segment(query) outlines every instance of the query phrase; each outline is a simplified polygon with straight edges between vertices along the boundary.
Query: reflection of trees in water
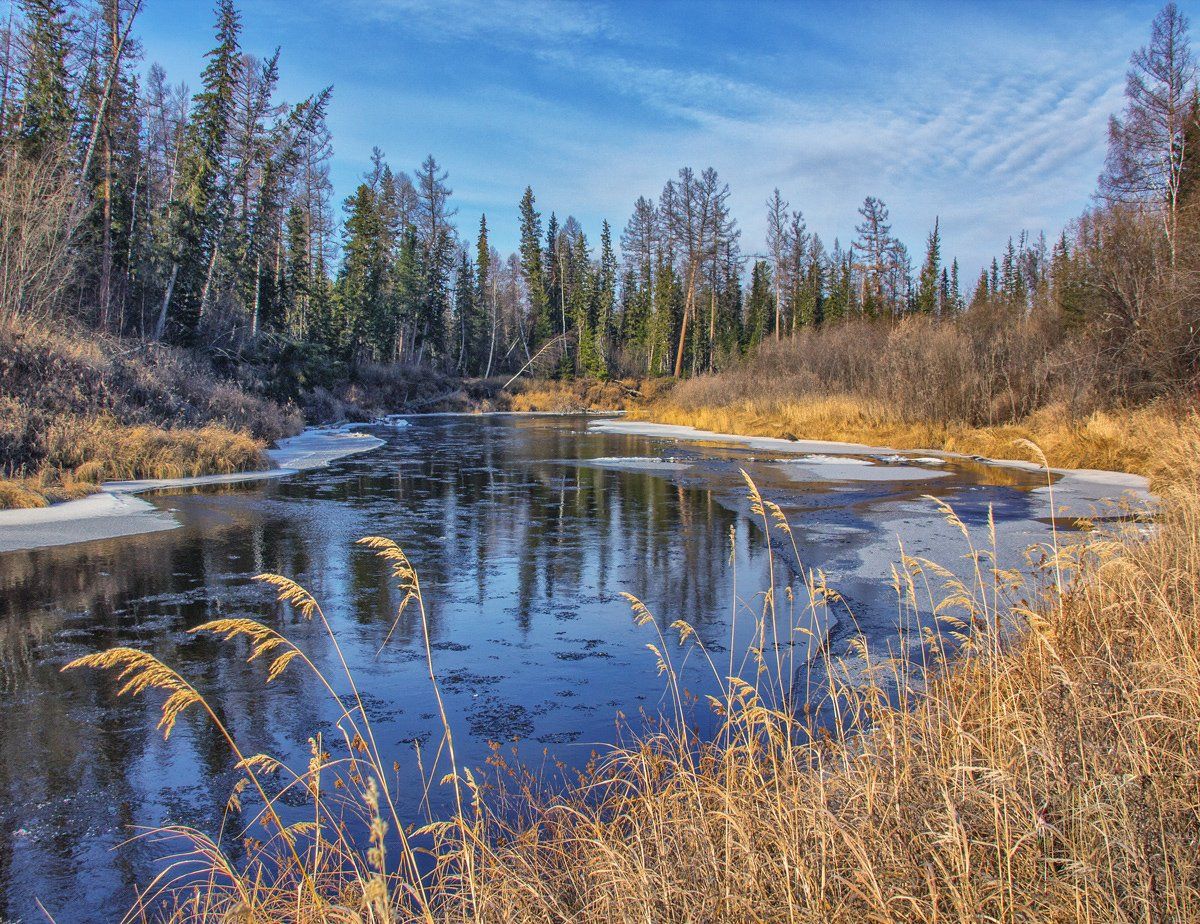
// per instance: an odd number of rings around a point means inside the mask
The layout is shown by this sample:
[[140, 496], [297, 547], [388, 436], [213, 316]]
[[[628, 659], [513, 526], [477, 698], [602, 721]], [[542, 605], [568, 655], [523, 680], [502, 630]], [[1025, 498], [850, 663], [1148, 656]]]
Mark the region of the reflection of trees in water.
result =
[[[169, 745], [155, 732], [159, 702], [152, 697], [117, 700], [111, 678], [89, 672], [57, 673], [67, 656], [128, 644], [154, 652], [205, 691], [247, 751], [291, 752], [331, 715], [303, 671], [289, 671], [268, 688], [260, 664], [248, 665], [224, 643], [187, 634], [187, 629], [219, 616], [254, 615], [282, 629], [324, 668], [333, 668], [334, 654], [317, 627], [274, 603], [248, 576], [264, 570], [297, 577], [320, 599], [347, 644], [369, 661], [390, 627], [400, 600], [385, 564], [351, 543], [365, 533], [387, 535], [404, 545], [420, 571], [435, 640], [448, 640], [450, 607], [474, 607], [490, 619], [513, 618], [526, 630], [594, 588], [602, 599], [623, 590], [639, 594], [664, 621], [682, 616], [697, 624], [725, 615], [716, 604], [728, 590], [728, 530], [737, 517], [703, 490], [683, 488], [650, 472], [615, 471], [587, 463], [594, 455], [648, 455], [645, 440], [583, 438], [561, 425], [524, 427], [507, 421], [474, 421], [435, 427], [427, 435], [440, 451], [375, 458], [281, 485], [188, 500], [188, 528], [110, 542], [5, 555], [0, 561], [0, 775], [0, 895], [8, 894], [15, 877], [12, 830], [36, 825], [39, 841], [28, 841], [21, 868], [37, 853], [43, 878], [60, 877], [66, 893], [96, 887], [79, 843], [81, 830], [105, 829], [102, 849], [126, 838], [128, 825], [186, 820], [213, 830], [232, 781], [228, 748], [199, 711], [185, 713]], [[145, 877], [136, 851], [122, 850], [112, 859], [126, 890]], [[421, 638], [415, 608], [408, 609], [390, 644], [403, 647]], [[175, 787], [187, 787], [187, 820], [170, 800]], [[0, 902], [0, 919], [15, 915]], [[207, 780], [196, 787], [198, 765]]]
[[[510, 423], [471, 422], [469, 432], [456, 441], [453, 426], [440, 433], [451, 446], [360, 487], [369, 494], [390, 496], [413, 512], [409, 536], [392, 536], [408, 550], [423, 578], [433, 635], [441, 635], [441, 617], [447, 595], [482, 609], [499, 603], [499, 595], [515, 591], [515, 615], [521, 628], [529, 629], [536, 614], [575, 597], [580, 587], [595, 585], [601, 598], [627, 588], [702, 623], [727, 585], [727, 528], [736, 517], [713, 500], [709, 491], [686, 489], [650, 472], [614, 471], [588, 464], [597, 446], [564, 427], [514, 428]], [[381, 563], [365, 553], [355, 553], [351, 570], [357, 618], [366, 623], [395, 608], [377, 606], [390, 582]], [[396, 629], [399, 640], [414, 639], [419, 630], [409, 613]], [[643, 443], [623, 448], [646, 453]], [[453, 586], [453, 595], [437, 593], [444, 586]]]
[[[156, 653], [207, 692], [215, 706], [249, 750], [281, 750], [278, 739], [293, 733], [302, 741], [320, 721], [299, 671], [287, 674], [267, 690], [260, 667], [230, 656], [229, 646], [185, 634], [187, 629], [219, 615], [248, 611], [289, 623], [288, 634], [313, 647], [315, 627], [263, 605], [266, 595], [243, 577], [231, 579], [230, 571], [253, 572], [272, 562], [307, 571], [312, 560], [308, 539], [270, 520], [197, 538], [183, 530], [120, 542], [118, 552], [86, 546], [51, 549], [6, 556], [1, 580], [0, 643], [4, 716], [0, 731], [0, 894], [9, 898], [24, 877], [13, 865], [14, 830], [28, 829], [23, 864], [36, 863], [41, 891], [46, 881], [62, 883], [65, 894], [123, 886], [126, 895], [147, 875], [138, 853], [158, 851], [148, 845], [116, 852], [111, 881], [93, 882], [92, 859], [80, 855], [80, 838], [86, 836], [89, 850], [103, 850], [127, 839], [131, 825], [187, 820], [209, 829], [219, 820], [231, 778], [228, 746], [199, 711], [185, 713], [169, 745], [156, 732], [159, 704], [154, 697], [118, 699], [112, 679], [92, 672], [58, 673], [69, 654], [128, 644]], [[189, 820], [180, 818], [179, 807], [163, 801], [180, 785], [188, 787]], [[0, 920], [15, 916], [17, 904], [7, 909], [0, 900]], [[196, 786], [195, 765], [213, 785]], [[172, 778], [171, 766], [185, 767], [187, 777]]]

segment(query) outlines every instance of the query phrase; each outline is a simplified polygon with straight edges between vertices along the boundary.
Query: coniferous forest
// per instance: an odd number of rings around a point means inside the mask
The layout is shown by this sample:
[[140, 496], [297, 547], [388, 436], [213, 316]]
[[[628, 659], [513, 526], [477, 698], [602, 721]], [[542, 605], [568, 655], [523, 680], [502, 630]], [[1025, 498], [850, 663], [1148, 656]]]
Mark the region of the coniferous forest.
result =
[[377, 148], [362, 182], [344, 202], [335, 202], [329, 167], [334, 142], [325, 120], [336, 93], [320, 86], [298, 102], [279, 99], [280, 52], [259, 58], [242, 47], [240, 15], [232, 0], [219, 2], [200, 86], [189, 88], [144, 59], [137, 37], [138, 0], [69, 4], [59, 0], [22, 0], [4, 26], [0, 80], [0, 141], [6, 233], [0, 311], [5, 323], [62, 324], [202, 351], [223, 365], [287, 363], [308, 384], [367, 365], [406, 364], [471, 378], [509, 375], [525, 367], [540, 377], [691, 376], [726, 369], [758, 344], [849, 321], [892, 322], [915, 316], [949, 319], [1004, 310], [1017, 323], [1040, 312], [1054, 329], [1045, 347], [1084, 336], [1112, 367], [1114, 394], [1145, 397], [1194, 381], [1198, 363], [1191, 310], [1178, 302], [1191, 271], [1197, 123], [1195, 71], [1185, 19], [1172, 6], [1156, 20], [1153, 39], [1132, 61], [1125, 112], [1113, 117], [1109, 159], [1094, 207], [1059, 234], [1016, 232], [980, 272], [964, 274], [936, 223], [912, 251], [893, 234], [887, 204], [871, 195], [860, 205], [854, 240], [824, 240], [778, 189], [766, 203], [767, 239], [745, 242], [729, 205], [729, 188], [714, 169], [681, 168], [656, 197], [638, 197], [625, 223], [591, 229], [538, 203], [535, 180], [520, 194], [520, 252], [503, 255], [491, 245], [486, 214], [477, 227], [458, 228], [450, 172], [431, 154], [419, 165], [392, 165]]

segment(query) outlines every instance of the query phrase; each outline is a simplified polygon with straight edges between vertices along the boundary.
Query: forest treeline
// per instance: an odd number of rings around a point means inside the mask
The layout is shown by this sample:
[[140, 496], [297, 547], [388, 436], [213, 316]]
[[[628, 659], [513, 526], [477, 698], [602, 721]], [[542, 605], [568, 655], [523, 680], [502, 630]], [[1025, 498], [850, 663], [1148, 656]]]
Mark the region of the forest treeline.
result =
[[392, 166], [378, 149], [361, 183], [338, 209], [330, 176], [332, 139], [326, 123], [331, 87], [289, 104], [279, 99], [280, 52], [259, 59], [241, 48], [241, 18], [232, 0], [217, 0], [214, 43], [195, 92], [144, 61], [135, 26], [143, 0], [19, 0], [0, 35], [0, 217], [3, 221], [0, 319], [8, 324], [74, 322], [111, 334], [201, 349], [227, 363], [285, 363], [316, 380], [370, 364], [418, 364], [463, 376], [490, 376], [528, 368], [545, 376], [690, 375], [726, 369], [758, 344], [851, 320], [891, 322], [911, 316], [967, 323], [979, 316], [995, 336], [1036, 316], [1041, 347], [1071, 344], [1070, 362], [1100, 375], [1106, 396], [1143, 398], [1196, 384], [1198, 360], [1194, 199], [1200, 127], [1195, 68], [1185, 18], [1170, 4], [1156, 18], [1150, 43], [1132, 57], [1125, 112], [1111, 123], [1109, 156], [1094, 206], [1054, 239], [1020, 232], [974, 279], [962, 279], [935, 222], [916, 261], [894, 233], [886, 203], [871, 195], [861, 205], [854, 241], [826, 243], [777, 189], [766, 204], [767, 232], [761, 253], [746, 251], [729, 204], [729, 188], [714, 169], [681, 168], [656, 198], [640, 197], [617, 239], [606, 221], [592, 243], [577, 220], [540, 209], [531, 186], [520, 200], [520, 252], [504, 256], [492, 245], [486, 215], [476, 228], [459, 228], [447, 171], [431, 155], [410, 173]]

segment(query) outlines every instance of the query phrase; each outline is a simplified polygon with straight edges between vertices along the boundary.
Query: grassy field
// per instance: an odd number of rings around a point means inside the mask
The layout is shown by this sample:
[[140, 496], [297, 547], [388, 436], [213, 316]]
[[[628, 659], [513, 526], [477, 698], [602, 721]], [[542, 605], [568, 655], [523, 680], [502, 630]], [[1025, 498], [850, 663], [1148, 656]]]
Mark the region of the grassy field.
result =
[[[283, 771], [270, 756], [243, 754], [228, 740], [245, 773], [229, 805], [252, 800], [269, 835], [238, 862], [200, 833], [176, 829], [205, 873], [204, 887], [165, 891], [133, 916], [187, 922], [730, 922], [1198, 921], [1200, 914], [1200, 430], [1192, 417], [1157, 435], [1151, 451], [1164, 506], [1152, 529], [1122, 526], [1073, 547], [1047, 549], [1037, 593], [993, 565], [986, 536], [962, 534], [975, 564], [975, 580], [960, 584], [934, 562], [906, 558], [895, 574], [898, 612], [910, 626], [918, 613], [937, 612], [940, 629], [920, 639], [920, 659], [873, 662], [862, 641], [822, 654], [829, 685], [808, 691], [804, 710], [787, 708], [793, 676], [770, 642], [794, 632], [785, 602], [743, 591], [760, 631], [745, 671], [702, 649], [681, 614], [651, 614], [631, 598], [631, 617], [644, 627], [670, 694], [662, 725], [627, 736], [565, 788], [548, 786], [497, 751], [490, 769], [472, 771], [455, 763], [452, 733], [424, 749], [426, 778], [454, 790], [459, 811], [417, 827], [401, 823], [391, 797], [396, 756], [379, 749], [362, 705], [352, 705], [342, 725], [349, 756], [332, 760], [317, 737], [309, 765]], [[165, 691], [164, 731], [184, 709], [208, 709], [203, 692], [148, 654], [121, 649], [84, 658], [72, 666], [116, 670], [130, 692]], [[352, 677], [321, 675], [305, 653], [266, 623], [229, 618], [195, 629], [249, 645], [239, 650], [264, 662], [264, 682], [285, 670], [308, 670], [333, 695], [354, 689]], [[724, 715], [724, 728], [711, 740], [697, 740], [687, 729], [688, 694], [677, 687], [674, 667], [686, 648], [724, 680], [724, 694], [698, 706]], [[407, 604], [425, 613], [419, 578], [397, 545], [363, 540], [390, 564]], [[312, 819], [286, 828], [273, 809], [283, 788], [307, 790]], [[263, 577], [303, 616], [325, 623], [317, 600], [283, 577]], [[748, 485], [763, 530], [791, 539], [782, 515]], [[837, 593], [809, 574], [809, 594], [819, 607]], [[362, 819], [366, 836], [356, 841], [339, 823], [347, 812]], [[433, 654], [428, 648], [432, 701], [440, 707]], [[433, 872], [419, 857], [426, 850], [438, 858]]]

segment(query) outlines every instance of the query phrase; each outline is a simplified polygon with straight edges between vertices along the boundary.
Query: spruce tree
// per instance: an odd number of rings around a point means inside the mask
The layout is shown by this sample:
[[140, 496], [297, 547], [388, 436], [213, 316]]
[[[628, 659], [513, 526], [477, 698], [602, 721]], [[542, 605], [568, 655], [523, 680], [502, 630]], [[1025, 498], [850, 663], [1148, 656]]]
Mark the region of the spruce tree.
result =
[[[978, 309], [987, 303], [993, 293], [992, 286], [992, 276], [990, 276], [988, 271], [985, 267], [981, 272], [973, 293], [970, 304], [970, 309]], [[995, 272], [996, 264], [993, 259], [992, 267]]]
[[491, 266], [492, 256], [489, 242], [486, 215], [481, 215], [479, 230], [476, 246], [474, 300], [480, 327], [479, 351], [476, 360], [475, 370], [478, 375], [484, 373], [488, 368], [494, 346], [494, 336], [498, 320], [495, 316], [495, 298], [493, 292], [492, 270]]
[[542, 261], [541, 240], [541, 215], [534, 209], [535, 201], [532, 189], [527, 186], [520, 203], [520, 250], [521, 266], [528, 295], [533, 331], [533, 337], [529, 349], [534, 350], [546, 339], [552, 336], [553, 329], [549, 316], [549, 307]]
[[1064, 326], [1069, 331], [1075, 331], [1082, 327], [1086, 319], [1087, 295], [1087, 286], [1083, 268], [1075, 263], [1065, 230], [1052, 251], [1050, 274], [1050, 287], [1052, 302], [1058, 310]]
[[752, 271], [750, 292], [746, 307], [745, 336], [745, 345], [747, 349], [752, 349], [762, 341], [772, 327], [775, 313], [770, 264], [763, 260], [755, 260]]
[[455, 270], [454, 299], [454, 313], [457, 324], [456, 369], [460, 375], [473, 375], [477, 361], [480, 332], [476, 317], [475, 270], [465, 248], [460, 248]]
[[606, 356], [617, 333], [616, 301], [617, 262], [612, 243], [611, 227], [606, 219], [602, 223], [600, 260], [596, 282], [597, 318], [597, 334], [602, 353]]
[[26, 154], [36, 157], [64, 146], [70, 138], [74, 122], [67, 63], [69, 48], [67, 33], [71, 23], [66, 6], [59, 0], [22, 0], [27, 22], [26, 41], [28, 48], [20, 137]]
[[671, 260], [660, 253], [654, 275], [654, 283], [648, 354], [648, 372], [653, 375], [672, 374], [674, 369], [674, 357], [672, 349], [681, 327], [684, 308], [683, 290]]
[[475, 272], [476, 276], [475, 289], [476, 298], [480, 304], [486, 304], [490, 299], [491, 277], [491, 256], [487, 225], [486, 214], [481, 215], [476, 247]]
[[192, 341], [204, 310], [224, 223], [227, 187], [223, 181], [225, 144], [229, 134], [234, 91], [240, 72], [240, 17], [231, 0], [217, 0], [216, 46], [207, 56], [208, 62], [202, 74], [202, 89], [195, 97], [181, 152], [170, 236], [174, 262], [156, 329], [161, 337], [169, 317], [173, 319], [172, 338], [185, 344]]
[[286, 249], [287, 253], [280, 302], [279, 317], [271, 319], [291, 336], [302, 339], [310, 335], [311, 316], [310, 303], [312, 292], [312, 268], [308, 250], [310, 238], [306, 217], [299, 204], [293, 204], [288, 211], [286, 231]]
[[390, 353], [390, 344], [381, 343], [392, 333], [386, 295], [389, 258], [384, 246], [385, 232], [376, 194], [369, 184], [363, 182], [346, 204], [347, 218], [345, 226], [344, 260], [337, 288], [338, 301], [341, 317], [339, 326], [343, 332], [343, 349], [350, 360], [374, 359]]
[[927, 239], [927, 249], [925, 259], [919, 274], [915, 305], [917, 311], [929, 315], [935, 314], [940, 306], [939, 289], [941, 266], [939, 220], [935, 218], [935, 224]]

